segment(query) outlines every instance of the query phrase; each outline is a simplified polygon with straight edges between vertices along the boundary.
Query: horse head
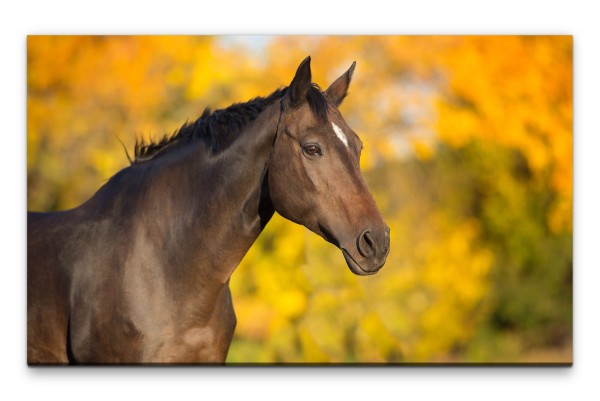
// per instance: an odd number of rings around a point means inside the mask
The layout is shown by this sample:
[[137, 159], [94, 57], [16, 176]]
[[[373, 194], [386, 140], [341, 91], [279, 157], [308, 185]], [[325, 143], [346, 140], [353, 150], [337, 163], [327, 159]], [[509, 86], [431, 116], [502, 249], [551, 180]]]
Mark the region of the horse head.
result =
[[300, 65], [281, 103], [281, 112], [275, 141], [268, 167], [268, 182], [269, 192], [274, 209], [282, 216], [306, 227], [340, 249], [350, 270], [357, 275], [375, 274], [384, 264], [389, 251], [390, 232], [360, 171], [359, 161], [363, 145], [359, 137], [348, 125], [338, 108], [346, 96], [355, 66], [355, 63], [323, 92], [311, 80], [310, 57], [307, 57]]

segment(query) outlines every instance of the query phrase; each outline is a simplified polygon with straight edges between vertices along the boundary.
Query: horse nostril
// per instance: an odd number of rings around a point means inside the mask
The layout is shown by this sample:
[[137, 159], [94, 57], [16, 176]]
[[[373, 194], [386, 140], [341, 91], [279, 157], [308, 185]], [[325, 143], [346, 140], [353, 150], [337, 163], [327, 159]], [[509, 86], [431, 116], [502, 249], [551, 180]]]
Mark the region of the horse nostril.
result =
[[375, 244], [369, 230], [364, 230], [359, 236], [357, 243], [357, 247], [360, 254], [364, 257], [369, 257], [374, 256], [375, 252]]

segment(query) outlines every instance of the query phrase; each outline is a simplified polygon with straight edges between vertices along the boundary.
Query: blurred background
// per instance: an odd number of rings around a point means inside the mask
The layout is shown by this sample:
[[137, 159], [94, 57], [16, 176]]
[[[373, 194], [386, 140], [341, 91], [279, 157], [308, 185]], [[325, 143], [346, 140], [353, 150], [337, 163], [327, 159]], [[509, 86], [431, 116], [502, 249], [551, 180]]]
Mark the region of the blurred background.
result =
[[29, 36], [28, 40], [27, 111], [27, 210], [50, 211], [75, 207], [89, 198], [110, 177], [129, 164], [121, 140], [131, 155], [136, 138], [156, 139], [179, 128], [185, 120], [195, 120], [207, 105], [214, 109], [270, 93], [289, 84], [300, 61], [311, 54], [313, 81], [325, 88], [354, 62], [358, 62], [348, 97], [339, 109], [363, 141], [362, 171], [391, 231], [391, 251], [385, 266], [376, 276], [358, 277], [349, 271], [339, 250], [306, 229], [275, 216], [234, 273], [231, 283], [238, 324], [227, 362], [381, 362], [420, 363], [571, 362], [572, 349], [572, 36], [147, 36]]

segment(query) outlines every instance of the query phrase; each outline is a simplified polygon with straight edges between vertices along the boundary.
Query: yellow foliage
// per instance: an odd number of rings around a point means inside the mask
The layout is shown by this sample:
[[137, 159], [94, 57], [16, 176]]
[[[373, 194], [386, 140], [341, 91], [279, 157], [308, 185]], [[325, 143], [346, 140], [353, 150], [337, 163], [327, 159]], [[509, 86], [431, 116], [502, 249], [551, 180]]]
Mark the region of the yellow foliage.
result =
[[276, 305], [276, 311], [284, 318], [289, 319], [297, 317], [302, 315], [306, 308], [306, 297], [305, 293], [300, 291], [296, 289], [292, 289], [279, 293], [278, 301]]
[[422, 141], [415, 139], [412, 142], [415, 153], [416, 156], [421, 160], [428, 160], [432, 158], [433, 156], [433, 151], [432, 146]]
[[[438, 132], [441, 139], [455, 146], [462, 146], [467, 138], [476, 137], [521, 150], [535, 174], [542, 174], [547, 170], [552, 171], [554, 188], [560, 196], [559, 202], [572, 210], [572, 80], [572, 36], [533, 36], [529, 37], [509, 36], [467, 36], [454, 38], [453, 46], [442, 46], [437, 49], [436, 56], [449, 72], [449, 81], [452, 101], [445, 100], [439, 104]], [[567, 209], [562, 223], [551, 226], [555, 232], [570, 230], [571, 218]]]

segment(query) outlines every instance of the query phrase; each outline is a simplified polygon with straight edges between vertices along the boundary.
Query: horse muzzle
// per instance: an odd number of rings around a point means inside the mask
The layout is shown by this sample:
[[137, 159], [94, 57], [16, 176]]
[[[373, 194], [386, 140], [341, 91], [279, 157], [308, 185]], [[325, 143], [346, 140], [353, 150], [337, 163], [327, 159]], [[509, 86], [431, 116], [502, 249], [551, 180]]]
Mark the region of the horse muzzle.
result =
[[348, 266], [353, 273], [362, 276], [375, 274], [382, 268], [385, 263], [390, 247], [390, 229], [386, 225], [383, 229], [375, 230], [368, 229], [363, 231], [356, 240], [355, 246], [349, 249], [345, 247], [341, 247], [342, 252]]

